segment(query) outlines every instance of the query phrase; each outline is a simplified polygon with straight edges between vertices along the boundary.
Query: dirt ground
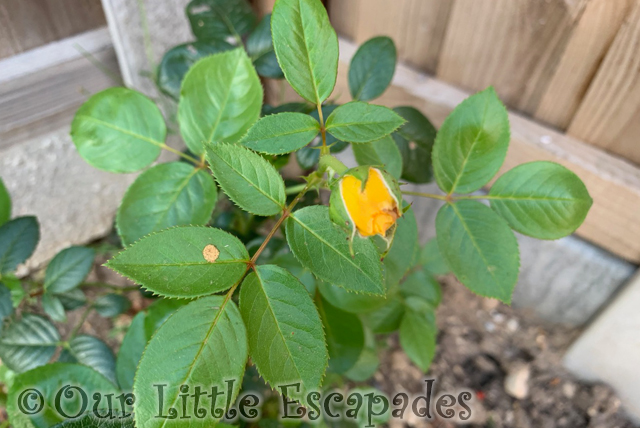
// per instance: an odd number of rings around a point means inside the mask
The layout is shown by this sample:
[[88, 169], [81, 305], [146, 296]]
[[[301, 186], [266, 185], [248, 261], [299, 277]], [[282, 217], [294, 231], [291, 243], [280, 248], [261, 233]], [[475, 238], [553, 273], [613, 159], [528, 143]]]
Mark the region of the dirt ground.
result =
[[[475, 392], [470, 418], [466, 423], [471, 427], [514, 428], [625, 428], [635, 426], [626, 419], [619, 400], [609, 386], [598, 384], [586, 384], [577, 380], [562, 367], [561, 360], [567, 348], [580, 333], [579, 329], [543, 324], [525, 311], [513, 309], [494, 300], [476, 296], [462, 286], [453, 278], [445, 278], [443, 286], [443, 302], [437, 313], [439, 332], [435, 359], [426, 377], [411, 364], [400, 349], [396, 337], [389, 337], [391, 348], [383, 357], [380, 369], [375, 379], [381, 389], [389, 393], [404, 388], [411, 392], [425, 391], [424, 378], [436, 378], [435, 392], [455, 393], [463, 389]], [[390, 427], [442, 428], [461, 425], [441, 418], [430, 422], [414, 417], [403, 422], [394, 420]]]

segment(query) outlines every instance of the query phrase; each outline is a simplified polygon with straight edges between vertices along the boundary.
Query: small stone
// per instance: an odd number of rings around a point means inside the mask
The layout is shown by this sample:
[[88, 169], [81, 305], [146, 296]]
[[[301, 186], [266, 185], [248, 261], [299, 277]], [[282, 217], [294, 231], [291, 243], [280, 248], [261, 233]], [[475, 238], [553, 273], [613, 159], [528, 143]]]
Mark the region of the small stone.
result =
[[492, 332], [495, 331], [496, 327], [494, 323], [492, 322], [486, 322], [484, 326], [486, 331], [488, 332]]
[[519, 326], [519, 323], [517, 319], [513, 318], [511, 318], [507, 323], [507, 328], [510, 332], [514, 332], [518, 330]]
[[520, 400], [527, 397], [529, 390], [528, 384], [530, 375], [530, 368], [527, 364], [526, 366], [521, 366], [510, 372], [505, 379], [504, 386], [506, 392], [513, 397]]
[[564, 384], [563, 383], [562, 390], [563, 394], [568, 398], [572, 399], [575, 395], [576, 391], [577, 388], [575, 384], [569, 382]]

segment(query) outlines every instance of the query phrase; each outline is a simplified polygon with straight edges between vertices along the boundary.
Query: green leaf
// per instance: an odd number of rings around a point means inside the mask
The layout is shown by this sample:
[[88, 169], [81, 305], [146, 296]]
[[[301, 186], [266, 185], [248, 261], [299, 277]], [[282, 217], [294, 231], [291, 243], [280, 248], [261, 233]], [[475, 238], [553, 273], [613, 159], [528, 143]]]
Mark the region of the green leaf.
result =
[[112, 420], [110, 419], [104, 419], [96, 417], [95, 413], [93, 411], [85, 414], [78, 418], [67, 420], [51, 428], [134, 428], [134, 422], [133, 417], [118, 417]]
[[503, 174], [492, 186], [489, 196], [492, 208], [509, 223], [512, 228], [521, 233], [540, 239], [557, 239], [571, 234], [582, 224], [593, 202], [586, 187], [579, 177], [565, 167], [552, 162], [538, 161], [520, 165]]
[[6, 328], [0, 338], [0, 358], [5, 365], [15, 372], [21, 373], [39, 366], [46, 364], [54, 354], [57, 344], [60, 339], [59, 333], [53, 325], [47, 320], [40, 316], [32, 314], [24, 314], [20, 320], [15, 321]]
[[336, 373], [342, 374], [346, 372], [354, 366], [358, 360], [363, 349], [365, 340], [363, 327], [361, 321], [356, 315], [342, 311], [321, 298], [318, 298], [316, 302], [324, 327], [329, 355], [329, 366], [330, 370]]
[[59, 358], [60, 362], [78, 363], [91, 368], [101, 374], [113, 384], [117, 385], [115, 370], [115, 358], [109, 346], [98, 338], [86, 335], [78, 335], [68, 343], [68, 347], [63, 350]]
[[314, 296], [316, 291], [316, 280], [311, 271], [301, 265], [292, 253], [289, 252], [277, 255], [270, 260], [270, 263], [286, 269], [300, 281], [305, 287], [310, 296]]
[[[114, 398], [120, 394], [113, 385], [99, 373], [85, 366], [65, 363], [55, 363], [43, 366], [19, 375], [15, 379], [13, 384], [9, 391], [7, 405], [7, 412], [14, 427], [19, 428], [47, 428], [63, 422], [66, 418], [56, 410], [55, 402], [58, 395], [62, 410], [69, 415], [74, 415], [82, 412], [83, 401], [77, 389], [63, 389], [66, 385], [80, 386], [87, 398], [89, 409], [93, 404], [92, 397], [97, 393], [101, 394], [102, 400], [98, 409], [101, 414], [105, 414], [106, 394], [113, 394], [114, 413], [119, 412], [119, 400]], [[38, 390], [42, 395], [44, 407], [42, 411], [33, 415], [25, 415], [18, 400], [26, 398], [23, 392], [30, 388]], [[29, 398], [36, 401], [29, 401], [34, 407], [39, 402], [34, 393]], [[68, 397], [59, 397], [61, 391], [72, 395]]]
[[436, 136], [436, 129], [426, 117], [418, 110], [412, 107], [397, 107], [393, 110], [407, 121], [407, 122], [394, 133], [393, 137], [402, 156], [402, 179], [415, 183], [426, 183], [432, 181], [433, 173], [431, 154]]
[[187, 72], [198, 60], [207, 56], [233, 49], [234, 47], [223, 40], [208, 40], [204, 41], [197, 41], [179, 45], [166, 52], [162, 59], [158, 68], [157, 77], [158, 86], [161, 91], [176, 100], [179, 100], [181, 84]]
[[267, 116], [272, 114], [276, 114], [286, 112], [296, 112], [301, 113], [310, 114], [314, 111], [316, 111], [314, 106], [306, 102], [291, 102], [289, 103], [281, 104], [275, 107], [268, 104], [264, 104], [262, 111], [262, 116]]
[[383, 296], [385, 291], [382, 279], [381, 265], [378, 251], [371, 240], [356, 237], [353, 243], [354, 257], [350, 254], [347, 234], [330, 220], [328, 206], [309, 206], [295, 212], [286, 220], [286, 237], [292, 251], [302, 265], [310, 270], [319, 278], [334, 285], [342, 287], [350, 291]]
[[263, 89], [257, 74], [244, 50], [236, 49], [207, 57], [197, 62], [189, 71], [183, 81], [178, 111], [181, 135], [190, 150], [197, 155], [201, 155], [206, 145], [221, 142], [236, 143], [259, 117], [263, 98]]
[[326, 120], [326, 128], [329, 133], [340, 140], [355, 143], [368, 143], [382, 138], [390, 134], [403, 124], [404, 120], [392, 110], [386, 107], [368, 104], [363, 102], [353, 101], [336, 108]]
[[437, 327], [435, 321], [435, 314], [429, 305], [415, 298], [407, 302], [407, 310], [402, 320], [399, 331], [400, 343], [410, 360], [424, 372], [426, 373], [433, 359], [435, 352], [437, 333]]
[[506, 109], [498, 97], [494, 89], [490, 88], [471, 96], [457, 106], [445, 120], [437, 135], [433, 151], [433, 165], [435, 177], [439, 187], [447, 193], [472, 193], [488, 183], [499, 170], [505, 159], [510, 138], [509, 118]]
[[334, 88], [337, 77], [338, 56], [338, 41], [336, 33], [330, 23], [326, 10], [319, 0], [278, 0], [275, 5], [271, 19], [273, 42], [278, 61], [288, 82], [298, 94], [308, 101], [316, 105], [321, 105], [329, 96]]
[[53, 321], [60, 322], [66, 322], [67, 319], [64, 307], [62, 303], [58, 297], [48, 292], [45, 292], [42, 297], [42, 307], [45, 312]]
[[366, 315], [367, 324], [375, 334], [385, 334], [394, 332], [399, 327], [405, 311], [404, 305], [402, 303], [396, 296], [388, 296], [388, 303], [380, 308]]
[[254, 124], [242, 141], [245, 146], [261, 153], [272, 154], [286, 154], [297, 150], [309, 144], [320, 130], [320, 125], [315, 119], [308, 115], [301, 113], [281, 113], [264, 117]]
[[440, 285], [429, 273], [421, 269], [418, 269], [407, 276], [403, 281], [401, 285], [401, 293], [406, 297], [418, 297], [428, 302], [431, 306], [436, 307], [440, 304], [442, 297], [442, 293]]
[[366, 313], [375, 310], [385, 304], [387, 301], [385, 297], [350, 292], [343, 288], [335, 286], [318, 279], [318, 288], [324, 299], [337, 308], [346, 312], [355, 313]]
[[[163, 324], [148, 344], [137, 371], [134, 386], [135, 397], [144, 397], [135, 403], [135, 416], [136, 426], [140, 428], [165, 427], [169, 420], [156, 417], [160, 403], [167, 413], [170, 407], [180, 408], [179, 398], [180, 386], [187, 385], [193, 387], [201, 385], [205, 391], [215, 386], [226, 394], [227, 388], [225, 381], [234, 381], [231, 402], [235, 400], [239, 390], [248, 356], [246, 331], [240, 314], [234, 302], [229, 300], [224, 306], [224, 296], [211, 296], [197, 300], [178, 310]], [[222, 416], [213, 417], [208, 411], [204, 419], [192, 419], [187, 423], [192, 428], [213, 426]], [[156, 384], [165, 384], [162, 403], [156, 398], [151, 399], [157, 391]], [[201, 407], [211, 408], [210, 398], [201, 397]], [[167, 344], [171, 344], [171, 358], [167, 358]], [[177, 420], [168, 425], [180, 425]], [[218, 397], [218, 409], [221, 401]]]
[[11, 298], [11, 292], [4, 284], [0, 282], [0, 336], [3, 331], [4, 321], [13, 314], [14, 311]]
[[62, 304], [65, 310], [73, 310], [84, 305], [86, 302], [86, 298], [82, 290], [78, 288], [76, 288], [63, 293], [55, 294]]
[[15, 271], [18, 265], [24, 262], [33, 254], [39, 239], [39, 226], [36, 218], [32, 216], [25, 216], [16, 218], [0, 226], [0, 274], [4, 274]]
[[511, 300], [512, 293], [517, 281], [519, 269], [519, 253], [517, 240], [506, 222], [488, 207], [476, 201], [465, 200], [452, 204], [446, 204], [439, 210], [436, 220], [436, 229], [439, 247], [443, 257], [460, 282], [479, 295], [496, 298], [508, 304]]
[[96, 168], [111, 172], [125, 173], [138, 171], [152, 164], [159, 155], [166, 136], [166, 126], [160, 110], [150, 99], [138, 92], [123, 87], [113, 87], [95, 94], [79, 108], [73, 120], [71, 128], [71, 137], [79, 153], [84, 160]]
[[446, 275], [451, 271], [443, 257], [438, 246], [437, 238], [433, 238], [424, 245], [420, 251], [419, 259], [418, 263], [432, 275], [439, 276]]
[[285, 206], [286, 198], [283, 180], [275, 168], [264, 158], [248, 149], [238, 145], [219, 143], [207, 147], [207, 158], [218, 184], [234, 203], [244, 210], [257, 215], [270, 216], [280, 213]]
[[391, 289], [396, 286], [409, 270], [415, 263], [418, 253], [418, 228], [413, 210], [409, 208], [396, 223], [397, 227], [392, 245], [383, 263], [385, 270], [385, 280], [387, 289]]
[[149, 307], [144, 322], [145, 337], [146, 336], [148, 341], [162, 324], [177, 310], [186, 305], [188, 302], [183, 300], [165, 299], [158, 299]]
[[2, 279], [2, 283], [10, 290], [11, 300], [14, 308], [17, 308], [24, 299], [26, 295], [24, 288], [20, 279], [17, 278], [11, 274], [6, 274]]
[[206, 227], [179, 227], [166, 230], [143, 238], [114, 257], [106, 265], [110, 268], [133, 280], [154, 293], [169, 297], [184, 298], [193, 298], [225, 290], [241, 279], [245, 272], [249, 256], [244, 246], [236, 237], [218, 229]]
[[211, 175], [204, 171], [183, 162], [172, 162], [154, 166], [141, 174], [128, 189], [119, 208], [116, 220], [116, 224], [124, 245], [130, 245], [144, 236], [173, 226], [204, 225], [209, 221], [217, 200], [217, 190]]
[[122, 390], [128, 392], [133, 390], [134, 376], [138, 365], [146, 345], [149, 338], [146, 336], [144, 326], [146, 316], [144, 312], [139, 312], [133, 319], [123, 339], [117, 356], [115, 370], [118, 384]]
[[[320, 156], [320, 148], [322, 144], [322, 138], [318, 135], [310, 144], [302, 148], [296, 152], [296, 159], [301, 167], [304, 169], [311, 169], [318, 163]], [[326, 143], [330, 148], [330, 152], [333, 154], [341, 152], [348, 147], [348, 143], [339, 140], [330, 134], [326, 134]], [[322, 110], [324, 118], [327, 118], [339, 105], [332, 104], [330, 105], [323, 105]], [[309, 113], [316, 121], [319, 121], [319, 114], [317, 109]]]
[[375, 349], [365, 348], [361, 353], [359, 358], [355, 365], [344, 374], [349, 379], [356, 382], [364, 382], [371, 378], [376, 372], [380, 364], [379, 358]]
[[245, 45], [248, 53], [252, 59], [258, 74], [264, 77], [279, 79], [283, 78], [284, 74], [278, 63], [276, 55], [273, 46], [271, 32], [271, 14], [267, 14], [260, 22], [252, 33], [248, 37]]
[[249, 275], [243, 282], [240, 295], [240, 311], [247, 327], [250, 355], [260, 374], [273, 388], [292, 383], [301, 383], [300, 394], [290, 397], [306, 401], [306, 393], [320, 389], [328, 358], [321, 321], [315, 306], [304, 286], [291, 274], [280, 267], [272, 265], [257, 266], [256, 272]]
[[1, 178], [0, 180], [0, 226], [7, 222], [11, 217], [11, 198]]
[[387, 136], [368, 144], [357, 144], [353, 145], [353, 150], [356, 160], [359, 165], [368, 165], [381, 166], [395, 178], [399, 180], [402, 170], [402, 156], [396, 144], [391, 136]]
[[56, 255], [47, 267], [44, 284], [44, 289], [51, 293], [63, 293], [76, 287], [83, 282], [91, 270], [95, 256], [95, 250], [85, 247], [73, 246], [63, 250]]
[[397, 57], [397, 52], [393, 40], [388, 37], [381, 36], [373, 38], [361, 45], [351, 60], [348, 77], [349, 88], [353, 99], [360, 101], [368, 101], [379, 97], [387, 88], [391, 82], [395, 72]]
[[221, 39], [225, 39], [229, 37], [238, 37], [249, 32], [254, 27], [256, 18], [254, 13], [251, 7], [246, 0], [193, 0], [187, 5], [186, 13], [190, 23], [192, 31], [196, 38], [200, 40]]
[[103, 317], [114, 317], [127, 311], [130, 306], [130, 301], [124, 296], [117, 294], [107, 294], [99, 297], [93, 304], [95, 310]]

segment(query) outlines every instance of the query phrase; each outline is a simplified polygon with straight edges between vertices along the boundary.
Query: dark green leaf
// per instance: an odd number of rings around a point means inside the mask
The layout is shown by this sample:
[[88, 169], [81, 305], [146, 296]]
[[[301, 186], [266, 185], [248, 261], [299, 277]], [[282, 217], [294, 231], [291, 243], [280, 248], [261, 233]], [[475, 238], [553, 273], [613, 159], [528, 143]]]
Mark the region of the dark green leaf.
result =
[[408, 356], [422, 371], [426, 373], [432, 361], [435, 354], [437, 331], [433, 309], [427, 304], [415, 298], [407, 301], [407, 310], [402, 320], [399, 333], [401, 346]]
[[15, 372], [21, 373], [47, 363], [55, 353], [55, 349], [60, 337], [58, 332], [52, 324], [44, 318], [33, 314], [24, 314], [20, 320], [15, 321], [6, 328], [0, 338], [0, 358], [5, 365]]
[[385, 269], [385, 280], [387, 289], [391, 289], [396, 286], [414, 264], [415, 264], [419, 249], [418, 240], [418, 228], [413, 210], [409, 208], [396, 223], [397, 227], [392, 246], [384, 260], [383, 264]]
[[238, 37], [249, 32], [254, 27], [256, 18], [252, 8], [246, 0], [193, 0], [188, 5], [186, 11], [191, 27], [193, 33], [199, 40], [222, 39], [229, 37]]
[[12, 303], [10, 290], [2, 283], [0, 281], [0, 336], [3, 331], [4, 323], [5, 319], [12, 315], [14, 311]]
[[[56, 396], [59, 396], [61, 409], [68, 415], [75, 415], [81, 413], [83, 404], [91, 408], [93, 403], [92, 397], [97, 393], [101, 394], [102, 400], [97, 408], [100, 414], [106, 414], [106, 395], [113, 394], [114, 413], [120, 413], [119, 400], [115, 399], [119, 393], [111, 382], [95, 371], [82, 365], [63, 363], [55, 363], [40, 367], [17, 376], [10, 390], [7, 405], [7, 412], [14, 428], [47, 428], [63, 422], [66, 418], [55, 409]], [[19, 400], [26, 398], [23, 392], [29, 388], [37, 389], [42, 395], [44, 407], [42, 411], [33, 415], [27, 415], [21, 410], [25, 407], [19, 404]], [[67, 385], [80, 386], [88, 401], [83, 403], [80, 392], [74, 388], [62, 389]], [[29, 397], [31, 406], [35, 406], [39, 402], [34, 393]], [[59, 393], [67, 393], [71, 396], [60, 397]]]
[[280, 267], [272, 265], [257, 266], [256, 272], [249, 275], [243, 282], [240, 295], [240, 310], [248, 331], [250, 355], [260, 374], [273, 388], [292, 383], [301, 383], [300, 395], [291, 396], [305, 402], [306, 393], [320, 389], [328, 358], [321, 321], [315, 306], [304, 286], [291, 274]]
[[381, 166], [395, 178], [399, 180], [402, 170], [402, 156], [396, 144], [391, 136], [386, 136], [381, 139], [368, 144], [357, 144], [353, 145], [353, 150], [356, 160], [359, 165], [368, 165]]
[[355, 315], [340, 310], [321, 298], [316, 300], [319, 312], [323, 322], [329, 355], [329, 367], [331, 371], [342, 374], [352, 368], [357, 362], [364, 347], [364, 332], [362, 324], [359, 318]]
[[95, 412], [90, 412], [80, 417], [67, 420], [51, 428], [134, 428], [134, 422], [133, 417], [123, 417], [120, 415], [114, 419], [105, 419], [96, 417]]
[[0, 226], [7, 222], [11, 217], [11, 198], [1, 178], [0, 180]]
[[404, 306], [400, 300], [395, 296], [388, 296], [388, 303], [382, 307], [366, 315], [367, 324], [375, 334], [382, 334], [391, 333], [399, 328], [402, 319], [405, 311]]
[[366, 101], [372, 100], [380, 96], [387, 88], [391, 82], [395, 71], [397, 56], [396, 48], [392, 40], [388, 37], [381, 36], [373, 38], [361, 45], [352, 59], [350, 65], [348, 79], [350, 90], [353, 100]]
[[53, 321], [60, 322], [66, 322], [67, 319], [64, 307], [62, 303], [58, 297], [46, 291], [42, 298], [42, 307], [45, 312]]
[[500, 177], [492, 186], [489, 196], [492, 208], [508, 222], [511, 227], [521, 233], [540, 239], [557, 239], [573, 233], [583, 222], [593, 202], [584, 184], [577, 175], [561, 165], [552, 162], [538, 161], [517, 166]]
[[233, 46], [222, 40], [208, 40], [204, 41], [197, 41], [180, 45], [173, 48], [166, 52], [160, 63], [157, 74], [158, 86], [161, 91], [177, 100], [179, 99], [182, 80], [190, 68], [201, 58], [218, 53], [233, 49]]
[[[212, 296], [199, 299], [178, 310], [163, 324], [151, 340], [145, 351], [137, 371], [134, 386], [135, 397], [156, 397], [157, 389], [154, 385], [161, 384], [165, 385], [162, 402], [158, 403], [158, 399], [140, 399], [136, 402], [135, 413], [136, 426], [140, 428], [164, 427], [167, 423], [166, 419], [155, 417], [161, 403], [166, 412], [171, 407], [180, 408], [179, 395], [181, 385], [188, 385], [192, 388], [201, 385], [205, 391], [210, 391], [213, 386], [226, 393], [227, 389], [226, 381], [234, 381], [231, 402], [235, 400], [239, 390], [248, 355], [246, 331], [240, 314], [233, 300], [225, 303], [224, 296]], [[214, 417], [209, 411], [204, 419], [191, 419], [187, 424], [193, 428], [205, 428], [213, 426], [222, 415]], [[201, 407], [211, 408], [210, 398], [201, 397]], [[167, 344], [171, 344], [171, 355], [168, 359]], [[218, 397], [218, 409], [223, 401]], [[175, 421], [170, 425], [179, 425]]]
[[353, 143], [368, 143], [382, 138], [390, 134], [403, 124], [404, 120], [392, 110], [382, 106], [373, 105], [362, 102], [353, 101], [336, 108], [326, 120], [326, 128], [329, 133], [340, 140]]
[[387, 301], [385, 297], [350, 292], [343, 288], [331, 285], [318, 279], [317, 284], [318, 288], [324, 299], [337, 308], [346, 312], [355, 313], [366, 313], [375, 310], [385, 304]]
[[280, 213], [285, 206], [286, 198], [283, 180], [274, 167], [264, 158], [248, 149], [238, 145], [219, 143], [207, 147], [207, 157], [216, 180], [222, 189], [234, 203], [244, 210], [258, 215], [269, 216]]
[[108, 267], [130, 278], [152, 292], [168, 297], [191, 298], [210, 294], [228, 289], [244, 275], [249, 256], [243, 244], [235, 237], [221, 230], [207, 227], [178, 227], [147, 236], [114, 257], [107, 263]]
[[199, 225], [205, 225], [210, 219], [217, 200], [217, 190], [211, 175], [204, 171], [183, 162], [172, 162], [154, 166], [141, 174], [128, 189], [121, 203], [116, 219], [116, 224], [124, 245], [130, 245], [146, 235], [174, 226]]
[[133, 391], [134, 376], [145, 347], [149, 338], [145, 334], [144, 323], [145, 325], [145, 313], [140, 311], [133, 319], [125, 335], [119, 350], [117, 357], [115, 370], [118, 384], [123, 391]]
[[506, 222], [488, 207], [476, 201], [467, 200], [443, 206], [438, 213], [436, 220], [436, 229], [439, 247], [446, 262], [460, 282], [479, 295], [496, 298], [508, 304], [511, 300], [512, 293], [517, 281], [519, 268], [519, 254], [517, 240]]
[[314, 296], [316, 289], [316, 280], [311, 271], [301, 265], [292, 253], [288, 252], [286, 253], [277, 255], [270, 260], [270, 263], [274, 264], [287, 270], [297, 278], [306, 288], [309, 295]]
[[418, 269], [406, 276], [401, 285], [401, 293], [406, 297], [418, 297], [428, 302], [431, 306], [436, 307], [440, 304], [442, 297], [442, 293], [440, 285], [430, 273], [422, 269]]
[[[304, 169], [311, 169], [318, 163], [320, 156], [320, 148], [322, 144], [322, 140], [319, 135], [307, 146], [302, 148], [296, 152], [296, 158], [300, 166]], [[349, 144], [339, 140], [330, 134], [326, 133], [326, 143], [330, 148], [330, 152], [333, 154], [343, 151]], [[322, 110], [323, 114], [323, 118], [327, 118], [339, 106], [334, 104], [329, 105], [323, 105]], [[319, 121], [319, 114], [317, 109], [309, 113], [316, 121]]]
[[284, 77], [283, 73], [278, 62], [273, 46], [271, 32], [271, 14], [267, 14], [260, 22], [253, 32], [248, 37], [245, 45], [248, 53], [252, 59], [259, 75], [264, 77], [280, 79]]
[[106, 171], [123, 173], [137, 171], [146, 167], [156, 160], [165, 141], [166, 127], [162, 114], [156, 105], [141, 93], [123, 87], [112, 87], [94, 95], [80, 107], [73, 120], [71, 128], [71, 137], [80, 155], [92, 166]]
[[64, 293], [56, 294], [56, 296], [62, 304], [65, 310], [73, 310], [84, 305], [86, 302], [86, 298], [84, 294], [81, 289], [75, 288]]
[[106, 317], [113, 317], [121, 314], [125, 312], [129, 309], [130, 305], [130, 301], [125, 297], [121, 295], [115, 294], [108, 294], [98, 298], [94, 303], [94, 308], [101, 316]]
[[269, 115], [287, 112], [297, 112], [302, 113], [309, 114], [315, 111], [313, 106], [311, 104], [304, 102], [292, 102], [279, 105], [275, 107], [268, 104], [264, 104], [262, 111], [262, 116], [267, 116]]
[[415, 183], [426, 183], [431, 181], [433, 172], [431, 162], [431, 156], [432, 150], [436, 136], [436, 129], [426, 117], [419, 111], [412, 107], [397, 107], [393, 110], [404, 118], [407, 122], [394, 133], [393, 137], [401, 154], [403, 167], [402, 174], [402, 179]]
[[6, 223], [0, 227], [0, 274], [4, 274], [15, 270], [19, 264], [24, 262], [33, 254], [39, 239], [39, 226], [35, 217], [29, 216], [16, 218]]
[[189, 71], [183, 81], [178, 111], [181, 135], [191, 151], [197, 155], [201, 155], [206, 145], [221, 142], [236, 143], [259, 117], [263, 98], [263, 89], [257, 74], [244, 50], [236, 49], [207, 57], [197, 62]]
[[158, 299], [148, 308], [147, 315], [145, 318], [144, 323], [145, 336], [150, 339], [157, 330], [169, 317], [169, 316], [189, 302], [188, 301], [169, 299]]
[[313, 272], [318, 278], [351, 291], [377, 295], [384, 295], [384, 290], [379, 254], [375, 246], [370, 240], [357, 237], [353, 243], [354, 257], [350, 254], [347, 234], [330, 220], [327, 206], [310, 206], [294, 212], [286, 221], [286, 232], [287, 240], [292, 251], [301, 264]]
[[330, 23], [325, 8], [319, 0], [279, 0], [274, 7], [271, 23], [274, 48], [280, 65], [287, 80], [298, 94], [308, 101], [316, 105], [321, 105], [329, 96], [333, 90], [337, 77], [338, 55], [338, 41], [336, 33]]
[[78, 335], [68, 343], [68, 347], [63, 350], [59, 358], [60, 362], [78, 363], [91, 368], [101, 374], [115, 385], [117, 384], [115, 370], [115, 358], [111, 350], [106, 343], [97, 338], [86, 335]]
[[45, 278], [44, 287], [48, 292], [56, 294], [68, 291], [76, 287], [82, 283], [91, 270], [95, 256], [95, 250], [85, 247], [74, 246], [64, 249], [56, 255], [47, 267]]
[[498, 171], [505, 159], [510, 137], [509, 121], [507, 112], [492, 86], [486, 90], [471, 96], [457, 106], [445, 120], [437, 135], [433, 151], [433, 163], [435, 178], [440, 188], [447, 193], [472, 193], [488, 183]]
[[281, 113], [264, 117], [254, 124], [242, 141], [245, 146], [259, 152], [269, 154], [284, 154], [292, 152], [306, 146], [317, 135], [320, 130], [320, 126], [318, 122], [308, 115], [301, 113]]

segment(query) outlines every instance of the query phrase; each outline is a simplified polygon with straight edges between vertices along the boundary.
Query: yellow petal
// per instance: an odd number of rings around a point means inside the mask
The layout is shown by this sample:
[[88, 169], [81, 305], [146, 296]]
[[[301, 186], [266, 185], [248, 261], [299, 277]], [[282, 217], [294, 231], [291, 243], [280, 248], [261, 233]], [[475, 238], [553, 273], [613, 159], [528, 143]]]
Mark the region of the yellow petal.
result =
[[387, 231], [401, 215], [396, 198], [391, 192], [379, 170], [374, 168], [369, 168], [369, 175], [363, 190], [361, 180], [353, 176], [346, 176], [341, 180], [340, 187], [341, 194], [347, 211], [358, 232], [363, 236], [385, 235]]

